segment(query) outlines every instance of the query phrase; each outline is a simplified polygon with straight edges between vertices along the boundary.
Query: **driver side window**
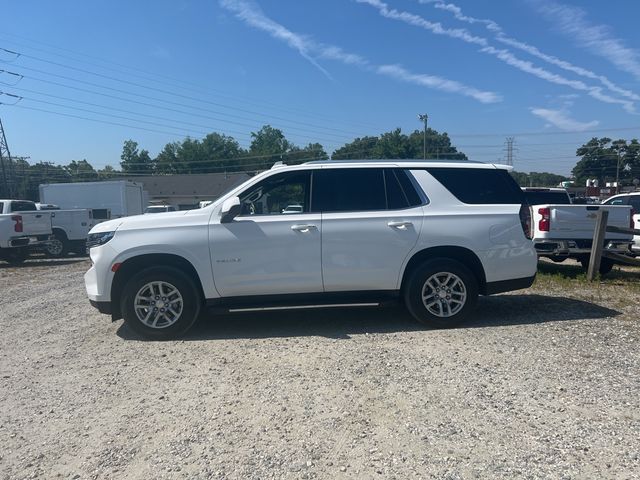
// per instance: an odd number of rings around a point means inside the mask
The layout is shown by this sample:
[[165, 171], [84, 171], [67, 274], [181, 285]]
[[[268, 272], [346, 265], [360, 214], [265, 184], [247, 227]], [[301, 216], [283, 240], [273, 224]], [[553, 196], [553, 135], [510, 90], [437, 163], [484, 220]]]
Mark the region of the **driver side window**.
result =
[[310, 170], [300, 172], [289, 172], [273, 175], [255, 185], [240, 195], [241, 207], [241, 216], [265, 215], [287, 215], [305, 213], [309, 212]]

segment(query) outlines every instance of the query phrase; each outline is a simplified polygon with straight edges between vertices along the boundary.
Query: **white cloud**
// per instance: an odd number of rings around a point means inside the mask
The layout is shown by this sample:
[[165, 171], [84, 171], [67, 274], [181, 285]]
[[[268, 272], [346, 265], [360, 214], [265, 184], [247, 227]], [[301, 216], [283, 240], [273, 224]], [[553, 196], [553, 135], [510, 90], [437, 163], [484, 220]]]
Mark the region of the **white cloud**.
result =
[[309, 38], [291, 31], [280, 24], [272, 20], [263, 14], [259, 6], [253, 2], [241, 0], [220, 0], [221, 6], [235, 13], [237, 17], [241, 19], [251, 26], [268, 33], [273, 37], [283, 41], [292, 48], [298, 51], [300, 55], [308, 61], [329, 78], [331, 78], [329, 72], [325, 69], [310, 55], [309, 51], [316, 48], [315, 43]]
[[[431, 22], [418, 15], [389, 8], [388, 4], [379, 0], [356, 0], [357, 2], [369, 5], [376, 9], [384, 17], [400, 21], [428, 30], [435, 34], [444, 35], [464, 41], [464, 42], [481, 46], [480, 52], [494, 56], [505, 63], [524, 72], [546, 81], [571, 88], [576, 90], [585, 92], [595, 99], [605, 103], [622, 105], [625, 110], [630, 113], [635, 113], [634, 102], [613, 97], [602, 92], [602, 88], [590, 86], [581, 81], [572, 80], [534, 65], [529, 61], [519, 58], [506, 49], [498, 49], [490, 45], [486, 38], [475, 36], [464, 29], [451, 29], [445, 28], [439, 23]], [[459, 7], [452, 4], [445, 4], [441, 2], [434, 2], [427, 0], [419, 0], [423, 3], [443, 4], [445, 9], [455, 12], [462, 18], [472, 18], [463, 16]], [[498, 25], [488, 20], [472, 19], [481, 22], [491, 22], [493, 31], [502, 31]]]
[[382, 16], [395, 20], [399, 20], [412, 25], [429, 30], [433, 33], [439, 35], [443, 35], [462, 40], [468, 43], [484, 46], [488, 44], [486, 39], [473, 35], [465, 29], [453, 29], [445, 28], [438, 22], [431, 22], [418, 15], [403, 11], [399, 11], [391, 8], [385, 3], [380, 0], [355, 0], [359, 3], [367, 4], [377, 9]]
[[530, 108], [531, 113], [538, 117], [543, 119], [551, 125], [566, 131], [576, 131], [578, 132], [588, 130], [594, 128], [599, 125], [599, 121], [595, 120], [588, 122], [581, 122], [570, 117], [570, 114], [564, 110], [557, 110], [541, 108], [535, 108]]
[[541, 51], [535, 46], [507, 36], [501, 26], [494, 21], [489, 19], [481, 19], [462, 14], [462, 9], [457, 5], [450, 3], [445, 3], [441, 0], [419, 0], [420, 3], [427, 4], [432, 4], [435, 8], [452, 13], [457, 20], [471, 24], [483, 24], [487, 29], [493, 33], [496, 40], [506, 45], [523, 51], [548, 63], [583, 77], [599, 81], [607, 88], [611, 91], [625, 97], [636, 101], [640, 100], [640, 95], [634, 93], [617, 85], [608, 78], [585, 68], [576, 65], [552, 55], [547, 54]]
[[471, 97], [482, 103], [494, 103], [499, 102], [503, 99], [499, 95], [493, 92], [481, 91], [472, 87], [467, 86], [456, 81], [449, 80], [436, 76], [421, 74], [415, 74], [408, 71], [401, 66], [397, 65], [382, 65], [376, 68], [377, 73], [395, 78], [410, 83], [436, 89], [459, 94]]
[[601, 57], [610, 62], [622, 71], [633, 75], [636, 79], [640, 79], [640, 52], [627, 46], [621, 39], [615, 37], [610, 27], [591, 23], [583, 9], [547, 0], [533, 0], [529, 2], [550, 21], [556, 25], [566, 35], [572, 38], [576, 44]]
[[[389, 65], [375, 66], [367, 59], [357, 54], [346, 52], [340, 47], [316, 42], [307, 36], [295, 33], [266, 16], [255, 3], [244, 0], [220, 0], [220, 5], [229, 10], [250, 26], [266, 32], [273, 37], [284, 42], [291, 48], [298, 51], [301, 55], [328, 77], [331, 78], [330, 74], [317, 62], [316, 58], [320, 58], [337, 61], [347, 65], [356, 66], [362, 69], [402, 81], [429, 88], [470, 97], [482, 103], [493, 103], [501, 101], [501, 97], [495, 92], [483, 91], [456, 81], [426, 74], [418, 74], [410, 72], [399, 66]], [[378, 0], [366, 0], [374, 3]]]

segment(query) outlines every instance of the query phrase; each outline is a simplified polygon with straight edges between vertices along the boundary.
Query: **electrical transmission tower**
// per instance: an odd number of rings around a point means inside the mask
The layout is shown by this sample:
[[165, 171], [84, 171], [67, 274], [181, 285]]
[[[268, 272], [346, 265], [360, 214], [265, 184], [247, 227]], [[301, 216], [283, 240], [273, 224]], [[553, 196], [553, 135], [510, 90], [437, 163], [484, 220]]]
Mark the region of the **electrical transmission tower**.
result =
[[13, 163], [6, 139], [6, 137], [1, 119], [0, 120], [0, 172], [2, 184], [2, 193], [8, 198], [12, 198], [13, 174]]
[[513, 166], [514, 158], [514, 154], [515, 150], [514, 146], [515, 142], [515, 137], [507, 137], [506, 140], [505, 144], [506, 158], [506, 164], [510, 166]]

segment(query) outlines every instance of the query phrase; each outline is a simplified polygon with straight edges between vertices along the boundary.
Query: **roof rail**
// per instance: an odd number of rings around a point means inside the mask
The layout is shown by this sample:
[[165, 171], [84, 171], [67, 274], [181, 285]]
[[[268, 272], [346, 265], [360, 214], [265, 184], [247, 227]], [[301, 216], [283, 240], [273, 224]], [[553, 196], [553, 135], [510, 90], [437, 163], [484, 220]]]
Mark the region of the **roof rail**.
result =
[[287, 166], [283, 161], [277, 161], [279, 162], [275, 162], [271, 168], [271, 169], [275, 169]]

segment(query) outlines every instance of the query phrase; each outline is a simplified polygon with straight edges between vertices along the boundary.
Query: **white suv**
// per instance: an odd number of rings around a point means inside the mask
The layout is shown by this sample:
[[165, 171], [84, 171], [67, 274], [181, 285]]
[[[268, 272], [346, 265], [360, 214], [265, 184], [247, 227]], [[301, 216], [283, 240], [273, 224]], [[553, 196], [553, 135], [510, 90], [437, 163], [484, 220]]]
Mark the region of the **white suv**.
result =
[[[624, 194], [619, 194], [611, 197], [602, 203], [606, 205], [630, 205], [632, 208], [632, 228], [636, 229], [640, 229], [640, 192], [631, 192]], [[632, 251], [636, 256], [640, 254], [640, 235], [635, 235], [633, 238]]]
[[[529, 212], [520, 189], [504, 167], [472, 162], [370, 161], [324, 161], [292, 166], [279, 165], [248, 180], [205, 208], [189, 211], [130, 217], [101, 223], [92, 229], [88, 242], [93, 265], [84, 277], [90, 302], [102, 312], [124, 320], [135, 331], [150, 338], [171, 338], [186, 333], [205, 307], [243, 308], [287, 305], [291, 306], [384, 301], [393, 298], [402, 298], [412, 315], [421, 322], [441, 328], [459, 324], [472, 310], [478, 294], [485, 295], [529, 287], [536, 276], [537, 256], [528, 235]], [[298, 212], [289, 211], [291, 205], [302, 206]]]

